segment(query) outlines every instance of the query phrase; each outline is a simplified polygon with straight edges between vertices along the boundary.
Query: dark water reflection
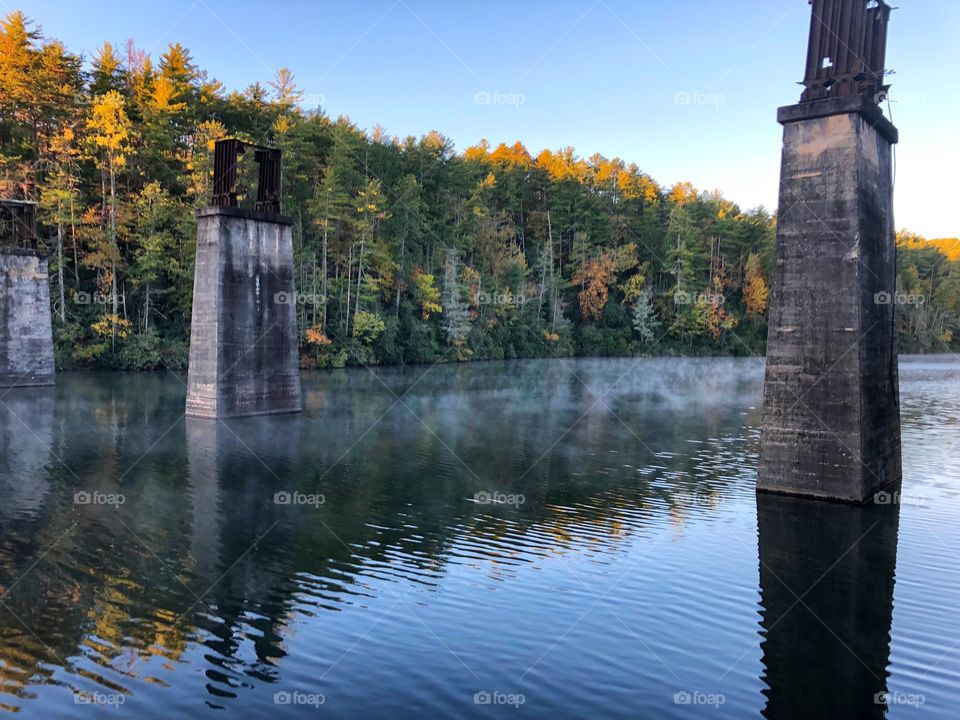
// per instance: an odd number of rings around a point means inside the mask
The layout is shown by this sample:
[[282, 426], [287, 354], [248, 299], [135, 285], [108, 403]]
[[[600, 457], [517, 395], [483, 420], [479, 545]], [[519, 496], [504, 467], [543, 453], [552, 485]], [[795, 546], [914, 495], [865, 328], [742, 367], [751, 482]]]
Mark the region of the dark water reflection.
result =
[[899, 508], [893, 504], [863, 508], [765, 495], [758, 495], [758, 522], [763, 639], [762, 645], [768, 703], [763, 714], [770, 718], [882, 718], [887, 705], [887, 666], [889, 662]]
[[[956, 573], [960, 405], [960, 362], [903, 362], [905, 504], [856, 510], [754, 496], [762, 363], [742, 360], [585, 360], [340, 371], [304, 376], [304, 415], [214, 422], [183, 419], [184, 385], [173, 375], [74, 374], [62, 376], [56, 389], [0, 391], [0, 707], [26, 716], [81, 717], [113, 711], [145, 717], [194, 716], [226, 710], [230, 716], [481, 717], [502, 713], [536, 717], [949, 717], [958, 700], [960, 582]], [[520, 708], [475, 704], [477, 692], [524, 697]], [[477, 493], [520, 499], [518, 504], [481, 504]], [[890, 710], [873, 702], [876, 693], [890, 693]]]

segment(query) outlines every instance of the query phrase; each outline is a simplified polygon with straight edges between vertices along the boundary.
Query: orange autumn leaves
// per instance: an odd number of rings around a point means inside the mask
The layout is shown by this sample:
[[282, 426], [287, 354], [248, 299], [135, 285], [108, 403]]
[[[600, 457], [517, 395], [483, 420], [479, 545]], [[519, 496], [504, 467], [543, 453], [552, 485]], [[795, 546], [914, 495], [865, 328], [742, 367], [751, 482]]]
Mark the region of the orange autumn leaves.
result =
[[571, 282], [582, 287], [578, 295], [581, 313], [583, 320], [598, 320], [601, 316], [609, 298], [609, 290], [618, 275], [638, 266], [639, 260], [636, 243], [630, 243], [622, 247], [604, 251], [596, 258], [584, 261], [573, 275]]
[[512, 145], [502, 143], [492, 150], [488, 141], [484, 140], [464, 151], [464, 160], [484, 162], [510, 169], [520, 168], [529, 169], [537, 168], [545, 172], [553, 182], [570, 181], [594, 187], [599, 190], [614, 192], [624, 199], [641, 199], [648, 202], [654, 201], [660, 193], [660, 188], [654, 180], [642, 172], [635, 163], [628, 164], [619, 158], [610, 159], [597, 153], [586, 159], [578, 156], [572, 146], [554, 151], [545, 148], [534, 158], [519, 140]]
[[769, 299], [769, 289], [762, 273], [759, 256], [752, 252], [748, 258], [745, 269], [745, 285], [743, 292], [747, 313], [752, 317], [762, 317], [766, 311]]

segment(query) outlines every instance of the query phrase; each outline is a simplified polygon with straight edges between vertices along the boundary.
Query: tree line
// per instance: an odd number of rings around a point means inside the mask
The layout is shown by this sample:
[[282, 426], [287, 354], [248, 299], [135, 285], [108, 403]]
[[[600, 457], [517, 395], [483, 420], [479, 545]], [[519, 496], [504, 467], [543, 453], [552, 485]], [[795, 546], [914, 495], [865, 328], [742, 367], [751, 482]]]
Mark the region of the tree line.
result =
[[[41, 244], [49, 256], [57, 366], [156, 369], [187, 364], [197, 209], [211, 202], [213, 142], [229, 136], [283, 150], [283, 212], [293, 217], [297, 314], [303, 367], [584, 355], [691, 354], [759, 355], [764, 349], [776, 218], [762, 208], [745, 211], [717, 191], [704, 192], [683, 181], [664, 188], [636, 165], [598, 155], [580, 157], [571, 147], [532, 154], [520, 143], [492, 146], [485, 140], [460, 152], [439, 132], [401, 138], [308, 108], [290, 70], [282, 67], [271, 81], [230, 92], [196, 65], [187, 48], [172, 43], [156, 61], [130, 40], [122, 50], [106, 42], [89, 60], [71, 52], [17, 11], [0, 23], [0, 196], [38, 201]], [[956, 351], [960, 265], [957, 240], [933, 243], [905, 232], [898, 237], [900, 349], [911, 351]]]

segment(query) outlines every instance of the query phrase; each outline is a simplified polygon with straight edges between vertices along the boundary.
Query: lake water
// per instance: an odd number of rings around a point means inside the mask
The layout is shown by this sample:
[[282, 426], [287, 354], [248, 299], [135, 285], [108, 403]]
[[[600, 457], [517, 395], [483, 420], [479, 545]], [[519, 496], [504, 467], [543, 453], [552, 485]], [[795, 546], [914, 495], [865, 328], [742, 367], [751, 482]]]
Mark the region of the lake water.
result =
[[904, 487], [900, 501], [860, 508], [755, 496], [763, 361], [750, 359], [554, 360], [346, 370], [305, 374], [303, 415], [213, 422], [183, 418], [185, 387], [176, 374], [64, 374], [54, 389], [0, 390], [0, 708], [27, 717], [134, 716], [326, 717], [779, 718], [956, 717], [960, 700], [960, 360], [901, 359]]

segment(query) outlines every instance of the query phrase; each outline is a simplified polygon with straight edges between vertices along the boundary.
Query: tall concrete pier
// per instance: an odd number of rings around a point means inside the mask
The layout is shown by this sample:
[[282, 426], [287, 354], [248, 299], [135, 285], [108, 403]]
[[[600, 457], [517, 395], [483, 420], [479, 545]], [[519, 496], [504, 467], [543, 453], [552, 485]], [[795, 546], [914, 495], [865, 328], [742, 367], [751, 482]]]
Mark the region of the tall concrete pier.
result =
[[[198, 210], [198, 228], [186, 410], [189, 416], [214, 418], [302, 411], [298, 355], [291, 218], [279, 214], [279, 156], [257, 156], [261, 166], [260, 199], [255, 210], [241, 210], [231, 189], [236, 177], [236, 153], [243, 151], [237, 140], [218, 142], [214, 201], [221, 203]], [[277, 183], [270, 188], [263, 185], [272, 179]], [[265, 179], [265, 170], [277, 176]]]
[[0, 388], [54, 385], [54, 360], [47, 260], [43, 255], [32, 249], [6, 247], [0, 249]]
[[897, 130], [884, 116], [878, 104], [888, 89], [883, 85], [886, 32], [890, 9], [883, 1], [871, 5], [860, 0], [811, 0], [813, 15], [804, 92], [800, 104], [779, 109], [778, 118], [784, 129], [776, 257], [770, 308], [758, 490], [858, 503], [868, 500], [879, 490], [896, 485], [901, 477], [898, 374], [894, 317], [895, 279], [895, 233], [892, 208], [892, 147], [898, 140]]

